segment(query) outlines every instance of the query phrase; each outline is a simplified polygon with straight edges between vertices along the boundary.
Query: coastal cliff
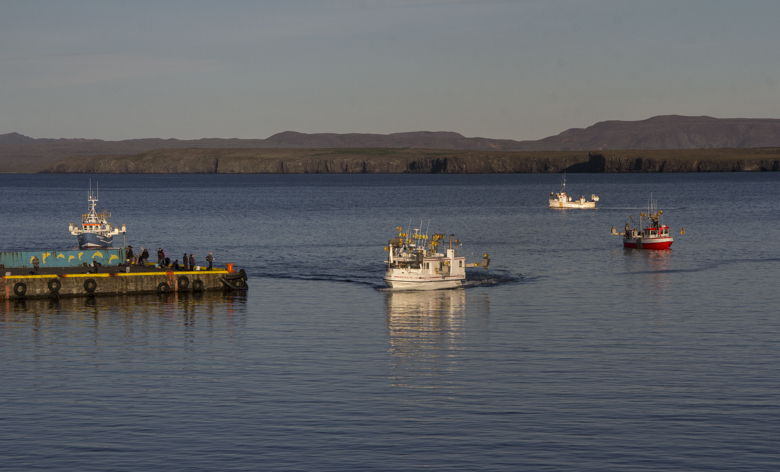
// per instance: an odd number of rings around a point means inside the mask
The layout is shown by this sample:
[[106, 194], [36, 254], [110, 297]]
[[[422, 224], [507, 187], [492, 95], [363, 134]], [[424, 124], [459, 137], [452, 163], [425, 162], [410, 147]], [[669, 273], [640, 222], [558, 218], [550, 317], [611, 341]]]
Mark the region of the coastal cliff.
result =
[[129, 155], [108, 155], [76, 156], [58, 161], [39, 171], [45, 173], [212, 173], [236, 174], [245, 173], [284, 173], [295, 174], [328, 173], [337, 174], [360, 173], [443, 173], [466, 174], [512, 173], [605, 172], [609, 173], [636, 172], [719, 172], [780, 171], [780, 148], [638, 151], [500, 152], [370, 148], [372, 149], [161, 149]]
[[590, 153], [588, 162], [582, 172], [630, 173], [651, 173], [662, 172], [669, 173], [692, 172], [747, 172], [780, 171], [780, 148], [763, 148], [761, 149], [717, 149], [646, 151], [622, 151], [596, 152]]
[[189, 149], [185, 150], [156, 150], [133, 155], [77, 156], [59, 161], [48, 166], [40, 171], [46, 173], [288, 173], [294, 174], [315, 173], [531, 173], [561, 172], [574, 165], [588, 162], [589, 156], [587, 152], [536, 152], [532, 153], [464, 151], [437, 151], [414, 149]]

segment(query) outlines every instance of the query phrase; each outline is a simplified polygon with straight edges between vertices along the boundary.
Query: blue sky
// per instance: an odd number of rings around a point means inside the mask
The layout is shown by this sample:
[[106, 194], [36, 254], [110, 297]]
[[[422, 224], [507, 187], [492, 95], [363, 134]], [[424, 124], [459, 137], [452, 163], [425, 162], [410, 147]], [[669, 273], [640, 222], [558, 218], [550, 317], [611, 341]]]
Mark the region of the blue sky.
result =
[[683, 1], [531, 0], [527, 1], [455, 0], [106, 1], [4, 1], [0, 2], [0, 133], [18, 132], [32, 137], [122, 139], [153, 137], [189, 139], [208, 137], [264, 138], [281, 131], [356, 133], [388, 133], [408, 131], [455, 131], [467, 136], [513, 139], [539, 139], [573, 127], [585, 127], [602, 120], [639, 120], [662, 114], [705, 115], [717, 117], [780, 118], [780, 1]]

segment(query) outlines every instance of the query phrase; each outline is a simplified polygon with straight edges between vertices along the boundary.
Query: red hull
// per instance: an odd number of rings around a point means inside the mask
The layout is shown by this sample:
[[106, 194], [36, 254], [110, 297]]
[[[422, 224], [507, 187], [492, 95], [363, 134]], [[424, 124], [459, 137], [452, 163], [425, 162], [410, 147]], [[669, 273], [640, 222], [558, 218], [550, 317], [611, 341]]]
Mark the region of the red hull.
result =
[[[664, 250], [669, 249], [673, 242], [674, 241], [669, 241], [665, 242], [656, 242], [658, 243], [650, 242], [642, 242], [642, 246], [641, 249], [656, 250]], [[632, 242], [624, 242], [624, 248], [628, 248], [637, 249], [637, 244]]]

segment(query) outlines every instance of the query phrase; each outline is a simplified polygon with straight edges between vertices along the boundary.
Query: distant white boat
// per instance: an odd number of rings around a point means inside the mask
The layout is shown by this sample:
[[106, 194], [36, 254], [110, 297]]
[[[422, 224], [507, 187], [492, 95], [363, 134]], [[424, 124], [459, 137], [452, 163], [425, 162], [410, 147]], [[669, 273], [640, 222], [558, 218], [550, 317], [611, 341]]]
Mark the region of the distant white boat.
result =
[[584, 209], [595, 208], [596, 203], [600, 199], [595, 194], [591, 196], [591, 201], [587, 201], [583, 195], [579, 199], [575, 200], [570, 196], [568, 196], [565, 190], [566, 181], [565, 172], [564, 174], [562, 184], [562, 190], [558, 193], [551, 192], [549, 199], [549, 208], [573, 208]]

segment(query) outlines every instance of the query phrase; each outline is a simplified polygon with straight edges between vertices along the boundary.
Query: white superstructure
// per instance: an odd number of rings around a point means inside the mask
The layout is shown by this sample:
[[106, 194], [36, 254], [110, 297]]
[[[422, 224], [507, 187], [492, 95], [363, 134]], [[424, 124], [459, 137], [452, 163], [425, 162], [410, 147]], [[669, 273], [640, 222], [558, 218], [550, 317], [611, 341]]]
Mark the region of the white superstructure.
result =
[[481, 266], [487, 270], [489, 263], [488, 254], [484, 255], [482, 263], [467, 264], [464, 256], [458, 256], [453, 244], [459, 244], [458, 240], [453, 240], [454, 235], [449, 235], [449, 245], [443, 254], [437, 251], [445, 235], [437, 233], [429, 237], [427, 234], [422, 234], [419, 228], [414, 229], [411, 235], [404, 232], [398, 227], [398, 237], [391, 239], [385, 249], [388, 253], [388, 258], [384, 280], [390, 288], [404, 290], [430, 290], [454, 288], [463, 285], [466, 274], [465, 270], [467, 266], [474, 267]]
[[96, 213], [96, 205], [98, 201], [98, 197], [97, 192], [93, 194], [90, 181], [90, 189], [88, 195], [89, 209], [88, 213], [82, 215], [81, 227], [72, 223], [69, 226], [69, 233], [78, 237], [79, 248], [83, 249], [103, 247], [112, 247], [113, 243], [113, 236], [126, 233], [126, 228], [124, 224], [120, 227], [115, 227], [108, 222], [108, 219], [111, 215], [105, 211], [101, 213]]
[[549, 208], [577, 208], [582, 209], [595, 208], [596, 203], [599, 199], [599, 197], [595, 195], [591, 195], [591, 201], [587, 201], [585, 197], [581, 195], [579, 199], [575, 200], [570, 196], [567, 195], [565, 190], [566, 180], [565, 173], [563, 179], [562, 188], [559, 193], [555, 193], [551, 192], [549, 199]]

